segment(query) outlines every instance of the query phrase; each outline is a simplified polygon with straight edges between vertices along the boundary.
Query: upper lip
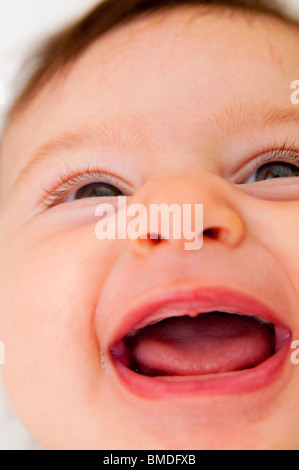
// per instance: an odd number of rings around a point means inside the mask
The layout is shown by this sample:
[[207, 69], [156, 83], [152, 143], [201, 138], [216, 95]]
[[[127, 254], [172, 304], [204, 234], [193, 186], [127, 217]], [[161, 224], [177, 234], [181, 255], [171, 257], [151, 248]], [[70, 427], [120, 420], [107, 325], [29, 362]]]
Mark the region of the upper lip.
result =
[[[111, 345], [112, 346], [124, 338], [128, 334], [149, 324], [171, 316], [192, 315], [196, 315], [213, 311], [220, 311], [224, 312], [258, 317], [281, 328], [288, 329], [279, 319], [277, 313], [263, 301], [245, 293], [223, 287], [209, 286], [195, 286], [187, 288], [179, 287], [167, 289], [149, 293], [141, 299], [134, 302], [131, 306], [124, 314], [123, 319], [116, 330]], [[166, 307], [164, 313], [158, 312], [162, 307]], [[168, 313], [167, 308], [172, 309]]]

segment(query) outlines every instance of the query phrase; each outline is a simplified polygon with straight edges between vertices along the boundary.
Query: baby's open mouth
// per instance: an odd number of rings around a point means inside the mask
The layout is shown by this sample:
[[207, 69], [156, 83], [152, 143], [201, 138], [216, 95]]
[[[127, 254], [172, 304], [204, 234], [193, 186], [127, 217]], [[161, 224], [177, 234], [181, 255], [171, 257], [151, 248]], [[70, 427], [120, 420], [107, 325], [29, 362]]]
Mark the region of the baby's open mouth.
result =
[[167, 318], [158, 322], [130, 332], [123, 340], [123, 347], [117, 348], [113, 351], [117, 357], [117, 351], [122, 351], [119, 359], [131, 370], [146, 376], [189, 376], [211, 374], [243, 370], [257, 366], [275, 353], [278, 340], [274, 325], [257, 317], [242, 315], [230, 314], [223, 312], [208, 312], [194, 317], [184, 316]]
[[131, 370], [139, 374], [152, 377], [165, 376], [196, 376], [237, 371], [253, 368], [270, 358], [280, 347], [284, 339], [288, 334], [287, 330], [276, 326], [270, 322], [259, 317], [240, 314], [227, 313], [221, 310], [197, 314], [170, 316], [161, 320], [154, 320], [145, 325], [135, 327], [119, 342], [111, 350], [112, 357], [119, 361]]
[[211, 289], [175, 292], [169, 295], [162, 294], [155, 299], [143, 303], [127, 313], [114, 341], [109, 349], [111, 358], [121, 379], [135, 392], [142, 395], [159, 397], [182, 393], [239, 393], [259, 388], [271, 383], [283, 369], [287, 361], [291, 337], [291, 332], [277, 320], [275, 313], [259, 301], [240, 293], [218, 288]]

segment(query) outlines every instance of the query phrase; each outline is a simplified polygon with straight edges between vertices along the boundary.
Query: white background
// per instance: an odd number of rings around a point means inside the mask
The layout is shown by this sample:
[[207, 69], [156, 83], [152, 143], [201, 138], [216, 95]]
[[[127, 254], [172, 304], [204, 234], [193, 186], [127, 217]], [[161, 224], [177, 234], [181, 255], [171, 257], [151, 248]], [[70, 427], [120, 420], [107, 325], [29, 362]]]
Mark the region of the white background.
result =
[[12, 99], [18, 72], [26, 57], [29, 57], [41, 40], [75, 19], [81, 16], [99, 2], [97, 0], [0, 0], [0, 127], [6, 109], [9, 105]]

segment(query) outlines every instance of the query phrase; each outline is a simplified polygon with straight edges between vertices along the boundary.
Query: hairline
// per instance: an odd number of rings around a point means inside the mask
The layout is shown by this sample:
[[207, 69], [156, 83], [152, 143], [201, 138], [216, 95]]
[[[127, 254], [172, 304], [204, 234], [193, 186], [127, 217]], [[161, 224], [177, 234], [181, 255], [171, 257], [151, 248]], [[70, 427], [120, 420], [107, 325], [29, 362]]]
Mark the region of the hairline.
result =
[[[136, 13], [131, 17], [125, 18], [119, 21], [113, 26], [107, 29], [107, 31], [101, 32], [89, 42], [80, 47], [67, 57], [64, 63], [61, 56], [53, 62], [48, 69], [46, 68], [45, 73], [39, 76], [41, 66], [38, 66], [36, 70], [32, 73], [24, 87], [14, 101], [8, 113], [8, 122], [17, 114], [23, 110], [32, 99], [53, 79], [60, 75], [63, 77], [64, 72], [68, 73], [77, 62], [80, 57], [98, 40], [102, 39], [108, 34], [136, 21], [137, 19], [147, 18], [178, 9], [188, 9], [199, 10], [208, 14], [218, 10], [226, 11], [232, 14], [236, 13], [246, 15], [250, 17], [258, 15], [266, 17], [271, 17], [299, 27], [298, 23], [288, 19], [278, 12], [272, 10], [268, 11], [260, 11], [251, 7], [223, 4], [217, 4], [217, 0], [214, 3], [204, 4], [188, 2], [185, 4], [173, 4], [156, 6], [141, 13]], [[43, 46], [40, 52], [43, 53]]]

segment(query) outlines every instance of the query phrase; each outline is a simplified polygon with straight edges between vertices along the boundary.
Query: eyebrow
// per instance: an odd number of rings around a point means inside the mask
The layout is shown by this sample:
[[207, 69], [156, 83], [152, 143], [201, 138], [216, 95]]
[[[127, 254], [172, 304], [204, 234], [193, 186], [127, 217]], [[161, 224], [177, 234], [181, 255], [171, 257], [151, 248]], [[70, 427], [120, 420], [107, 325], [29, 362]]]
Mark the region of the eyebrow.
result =
[[[104, 146], [111, 143], [125, 149], [139, 153], [145, 159], [149, 157], [154, 146], [152, 139], [142, 131], [138, 125], [138, 121], [135, 117], [131, 119], [121, 116], [111, 119], [96, 126], [87, 126], [71, 132], [66, 132], [40, 146], [34, 153], [29, 163], [22, 169], [12, 186], [15, 187], [22, 178], [44, 162], [52, 158], [54, 154], [64, 151], [70, 151], [74, 149], [85, 148], [93, 146], [98, 149], [99, 145]], [[208, 133], [210, 138], [217, 139], [221, 135], [237, 135], [243, 131], [248, 127], [252, 127], [252, 119], [255, 118], [254, 125], [256, 127], [260, 126], [264, 128], [270, 125], [299, 125], [299, 110], [295, 107], [284, 107], [264, 105], [252, 105], [247, 106], [244, 102], [228, 106], [224, 106], [221, 112], [216, 113], [213, 117], [207, 120], [209, 127]], [[203, 118], [200, 110], [198, 110], [199, 117]], [[143, 121], [139, 116], [139, 122]]]
[[[232, 106], [224, 106], [221, 112], [216, 114], [210, 120], [211, 131], [216, 134], [223, 133], [223, 135], [237, 135], [248, 128], [252, 128], [252, 126], [265, 128], [272, 125], [299, 125], [299, 108], [293, 105], [286, 107], [275, 105], [270, 105], [267, 103], [258, 105], [254, 104], [247, 105], [242, 102], [240, 102]], [[254, 117], [254, 122], [251, 121]]]
[[133, 149], [143, 155], [144, 159], [148, 157], [150, 150], [150, 139], [138, 126], [136, 117], [119, 116], [110, 119], [97, 125], [90, 125], [81, 127], [77, 130], [69, 131], [62, 133], [53, 139], [41, 145], [33, 154], [29, 162], [21, 171], [14, 182], [13, 187], [17, 186], [21, 179], [45, 162], [52, 159], [54, 154], [58, 154], [62, 152], [94, 147], [97, 151], [101, 145], [103, 147], [109, 143], [132, 152]]

